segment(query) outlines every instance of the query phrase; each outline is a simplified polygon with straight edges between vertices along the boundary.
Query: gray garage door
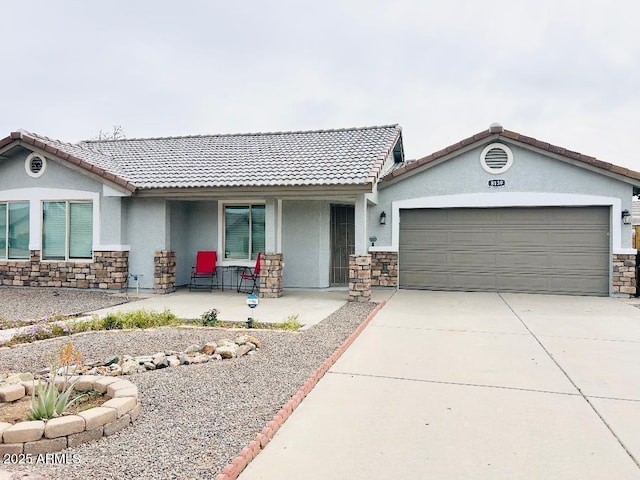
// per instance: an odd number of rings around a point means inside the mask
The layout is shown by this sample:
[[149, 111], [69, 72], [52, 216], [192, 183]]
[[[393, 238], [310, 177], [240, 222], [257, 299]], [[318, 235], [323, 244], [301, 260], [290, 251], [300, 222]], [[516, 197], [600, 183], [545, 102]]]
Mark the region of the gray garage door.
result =
[[399, 266], [400, 287], [437, 290], [488, 291], [601, 295], [609, 295], [609, 207], [552, 207], [547, 208], [505, 208], [415, 209], [401, 210]]

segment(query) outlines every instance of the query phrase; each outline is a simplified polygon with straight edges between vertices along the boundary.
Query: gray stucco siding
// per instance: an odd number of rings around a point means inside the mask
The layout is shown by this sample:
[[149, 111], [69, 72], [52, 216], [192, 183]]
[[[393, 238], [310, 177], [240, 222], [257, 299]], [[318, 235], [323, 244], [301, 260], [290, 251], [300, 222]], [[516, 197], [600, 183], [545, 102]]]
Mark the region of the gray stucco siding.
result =
[[7, 159], [0, 161], [0, 190], [30, 188], [51, 188], [81, 190], [96, 192], [102, 192], [102, 183], [61, 164], [51, 159], [47, 159], [44, 173], [39, 178], [32, 178], [26, 173], [25, 166], [25, 161], [27, 157], [31, 152], [21, 152], [11, 156]]
[[329, 225], [330, 215], [330, 201], [294, 200], [284, 200], [283, 204], [282, 249], [284, 264], [283, 280], [285, 288], [297, 287], [304, 288], [325, 288], [329, 286], [330, 251]]
[[100, 220], [101, 226], [100, 235], [101, 237], [99, 243], [103, 245], [118, 245], [123, 243], [124, 227], [122, 201], [122, 197], [102, 197], [100, 204]]
[[[482, 193], [487, 194], [508, 192], [513, 193], [522, 193], [575, 194], [619, 198], [621, 202], [621, 208], [631, 210], [633, 186], [625, 182], [585, 169], [515, 145], [507, 144], [513, 152], [514, 161], [510, 169], [503, 173], [496, 175], [485, 172], [480, 163], [480, 154], [484, 145], [471, 150], [431, 168], [399, 179], [387, 186], [383, 183], [379, 186], [378, 205], [370, 209], [369, 222], [371, 233], [375, 233], [378, 238], [377, 247], [392, 244], [391, 227], [393, 212], [391, 206], [394, 201], [437, 196]], [[623, 224], [621, 235], [623, 248], [629, 248], [631, 244], [631, 227]], [[488, 187], [488, 180], [499, 179], [505, 180], [506, 185], [501, 187]], [[382, 210], [387, 214], [387, 225], [379, 226], [379, 215]]]
[[25, 161], [30, 152], [21, 151], [0, 162], [0, 201], [31, 201], [31, 216], [32, 236], [30, 243], [31, 248], [39, 249], [39, 220], [41, 216], [41, 202], [50, 201], [79, 200], [90, 200], [94, 202], [94, 214], [100, 225], [93, 225], [98, 234], [93, 240], [94, 245], [102, 249], [104, 245], [111, 249], [125, 244], [123, 214], [120, 196], [103, 196], [104, 185], [100, 182], [47, 157], [44, 173], [35, 179], [27, 174], [25, 168]]
[[154, 257], [155, 251], [169, 250], [169, 238], [170, 234], [168, 221], [170, 216], [170, 211], [167, 200], [161, 199], [154, 199], [139, 198], [133, 199], [127, 198], [122, 201], [127, 204], [128, 213], [126, 220], [126, 226], [128, 242], [131, 248], [129, 256], [129, 274], [139, 275], [140, 288], [152, 289], [154, 285]]

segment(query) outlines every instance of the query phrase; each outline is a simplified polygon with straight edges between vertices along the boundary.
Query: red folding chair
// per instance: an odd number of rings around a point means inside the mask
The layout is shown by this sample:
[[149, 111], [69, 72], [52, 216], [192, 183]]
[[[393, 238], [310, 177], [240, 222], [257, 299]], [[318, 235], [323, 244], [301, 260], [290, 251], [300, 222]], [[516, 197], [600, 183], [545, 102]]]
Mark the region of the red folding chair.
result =
[[[216, 281], [216, 288], [217, 286], [217, 277], [216, 273], [217, 269], [217, 255], [216, 251], [198, 251], [196, 255], [196, 265], [192, 267], [191, 279], [189, 287], [191, 291], [195, 289], [208, 289], [212, 291], [214, 287], [214, 278]], [[209, 280], [205, 284], [198, 282], [203, 280]]]
[[[254, 291], [259, 290], [260, 263], [261, 261], [261, 253], [258, 253], [256, 260], [256, 263], [252, 271], [249, 267], [243, 267], [244, 271], [240, 272], [239, 277], [239, 282], [237, 291], [247, 293], [254, 293]], [[248, 285], [251, 281], [251, 291], [248, 290]], [[244, 285], [247, 290], [243, 290], [243, 285]]]

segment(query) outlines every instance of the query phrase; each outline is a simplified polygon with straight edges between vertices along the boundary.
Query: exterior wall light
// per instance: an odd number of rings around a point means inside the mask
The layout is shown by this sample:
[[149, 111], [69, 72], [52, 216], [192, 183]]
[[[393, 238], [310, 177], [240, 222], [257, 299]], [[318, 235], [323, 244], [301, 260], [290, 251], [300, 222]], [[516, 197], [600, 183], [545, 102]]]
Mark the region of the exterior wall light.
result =
[[632, 217], [629, 211], [629, 210], [624, 209], [622, 212], [622, 218], [623, 224], [627, 224], [628, 225], [632, 223]]
[[386, 214], [383, 210], [380, 215], [379, 220], [380, 225], [385, 225], [386, 223]]

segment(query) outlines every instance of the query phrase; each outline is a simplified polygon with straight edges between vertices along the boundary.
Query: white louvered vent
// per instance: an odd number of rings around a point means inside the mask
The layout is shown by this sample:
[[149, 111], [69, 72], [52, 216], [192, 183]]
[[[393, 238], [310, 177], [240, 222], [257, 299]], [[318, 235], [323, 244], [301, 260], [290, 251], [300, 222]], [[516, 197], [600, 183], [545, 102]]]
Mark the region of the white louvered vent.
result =
[[510, 168], [513, 162], [513, 154], [509, 147], [503, 144], [498, 143], [494, 143], [485, 147], [482, 152], [480, 157], [481, 165], [486, 172], [494, 174], [499, 174], [504, 172]]
[[492, 169], [496, 169], [503, 168], [507, 164], [508, 160], [508, 156], [504, 150], [500, 148], [493, 148], [487, 152], [485, 156], [485, 162], [488, 167]]
[[42, 176], [46, 167], [46, 159], [42, 156], [34, 152], [29, 155], [26, 159], [25, 164], [25, 168], [26, 172], [30, 177], [35, 178]]

